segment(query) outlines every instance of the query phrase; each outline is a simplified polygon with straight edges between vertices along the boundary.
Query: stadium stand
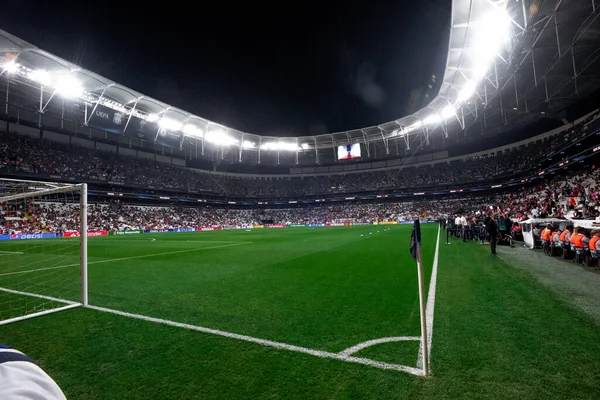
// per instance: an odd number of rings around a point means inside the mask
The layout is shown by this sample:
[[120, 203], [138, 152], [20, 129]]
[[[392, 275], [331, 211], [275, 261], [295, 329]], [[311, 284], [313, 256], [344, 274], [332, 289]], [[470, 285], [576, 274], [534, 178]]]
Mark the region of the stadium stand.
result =
[[58, 178], [91, 182], [107, 182], [124, 186], [128, 186], [239, 197], [281, 197], [381, 191], [401, 188], [440, 187], [454, 184], [467, 185], [473, 182], [488, 181], [525, 172], [536, 166], [545, 159], [586, 137], [593, 135], [599, 115], [595, 114], [565, 132], [546, 139], [542, 142], [485, 157], [465, 157], [460, 161], [439, 162], [429, 167], [409, 167], [362, 172], [326, 175], [262, 177], [254, 175], [213, 174], [165, 164], [149, 160], [129, 158], [82, 147], [78, 145], [63, 144], [6, 133], [0, 133], [0, 174], [26, 174], [30, 177]]

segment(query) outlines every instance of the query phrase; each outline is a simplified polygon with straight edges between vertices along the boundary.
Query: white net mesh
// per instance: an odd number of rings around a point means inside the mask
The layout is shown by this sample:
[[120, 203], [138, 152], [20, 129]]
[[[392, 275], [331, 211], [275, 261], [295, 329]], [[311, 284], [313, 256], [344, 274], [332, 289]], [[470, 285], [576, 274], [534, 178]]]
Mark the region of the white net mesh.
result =
[[80, 208], [79, 186], [54, 183], [34, 182], [0, 179], [0, 322], [63, 307], [69, 302], [78, 302], [80, 298]]

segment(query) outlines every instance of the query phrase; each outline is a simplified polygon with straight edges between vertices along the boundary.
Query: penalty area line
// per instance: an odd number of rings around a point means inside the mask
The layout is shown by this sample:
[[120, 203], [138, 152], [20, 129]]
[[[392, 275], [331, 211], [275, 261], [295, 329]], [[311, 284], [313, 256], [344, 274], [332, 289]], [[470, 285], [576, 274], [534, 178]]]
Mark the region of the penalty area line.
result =
[[[215, 246], [204, 247], [192, 249], [187, 249], [168, 252], [148, 254], [144, 255], [110, 259], [94, 261], [88, 261], [88, 265], [105, 263], [136, 259], [147, 258], [151, 257], [183, 253], [222, 248], [250, 244], [254, 242], [239, 242], [237, 243], [233, 243]], [[78, 266], [81, 264], [78, 263], [72, 264], [56, 266], [22, 271], [9, 272], [0, 274], [0, 277], [3, 276], [23, 274], [70, 267]]]

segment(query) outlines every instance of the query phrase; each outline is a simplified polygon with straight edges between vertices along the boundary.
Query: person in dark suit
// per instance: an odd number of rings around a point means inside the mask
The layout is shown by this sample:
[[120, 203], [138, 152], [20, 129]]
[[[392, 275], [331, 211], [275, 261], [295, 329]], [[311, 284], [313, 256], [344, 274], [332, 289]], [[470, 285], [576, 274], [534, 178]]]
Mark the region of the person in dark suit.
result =
[[486, 229], [488, 233], [490, 236], [490, 245], [491, 253], [495, 255], [496, 254], [496, 245], [498, 233], [497, 215], [492, 218], [486, 218], [485, 225], [486, 225]]

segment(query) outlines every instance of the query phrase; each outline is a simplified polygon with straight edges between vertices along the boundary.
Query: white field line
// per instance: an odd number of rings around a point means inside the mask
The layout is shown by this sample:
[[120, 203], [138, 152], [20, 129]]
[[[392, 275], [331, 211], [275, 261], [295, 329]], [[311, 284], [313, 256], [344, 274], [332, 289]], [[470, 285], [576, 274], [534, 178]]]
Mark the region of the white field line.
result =
[[[168, 252], [148, 254], [144, 255], [127, 257], [94, 261], [88, 262], [88, 265], [104, 263], [121, 261], [133, 259], [147, 258], [150, 257], [166, 255], [175, 254], [198, 251], [221, 248], [227, 247], [236, 246], [247, 244], [251, 244], [253, 242], [239, 242], [237, 243], [233, 243], [215, 246], [205, 247], [201, 248], [180, 250]], [[28, 270], [11, 272], [0, 274], [0, 277], [3, 276], [31, 273], [41, 271], [65, 268], [70, 267], [78, 266], [81, 264], [77, 263], [76, 264], [72, 264], [50, 267]]]
[[364, 349], [378, 344], [402, 341], [420, 341], [422, 337], [416, 336], [402, 336], [398, 337], [388, 337], [371, 340], [360, 343], [354, 346], [347, 348], [338, 354], [345, 356], [349, 356], [359, 351]]
[[19, 291], [7, 288], [1, 287], [0, 286], [0, 291], [2, 291], [13, 294], [23, 295], [27, 296], [40, 298], [43, 299], [62, 303], [67, 304], [79, 304], [79, 303], [71, 301], [64, 299], [41, 295], [28, 292]]
[[[86, 308], [139, 320], [192, 330], [200, 332], [229, 338], [259, 344], [263, 346], [305, 354], [327, 359], [333, 359], [345, 362], [360, 364], [381, 369], [400, 371], [419, 376], [423, 375], [422, 370], [411, 367], [398, 364], [386, 363], [364, 358], [355, 357], [319, 350], [263, 339], [253, 337], [205, 327], [188, 324], [137, 314], [130, 313], [118, 310], [89, 305]], [[67, 300], [53, 298], [32, 293], [16, 291], [11, 289], [0, 288], [1, 291], [52, 300], [68, 304], [77, 304]]]
[[[440, 234], [441, 227], [438, 225], [438, 232], [436, 246], [433, 263], [428, 295], [426, 310], [427, 343], [429, 360], [431, 362], [432, 333], [433, 329], [434, 315], [436, 288], [439, 252]], [[420, 344], [417, 362], [417, 368], [422, 370], [423, 366], [423, 348]]]
[[0, 251], [0, 255], [22, 255], [25, 253], [21, 252], [5, 251]]

